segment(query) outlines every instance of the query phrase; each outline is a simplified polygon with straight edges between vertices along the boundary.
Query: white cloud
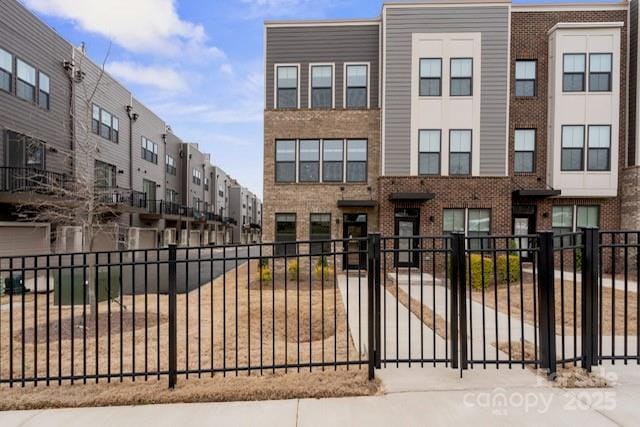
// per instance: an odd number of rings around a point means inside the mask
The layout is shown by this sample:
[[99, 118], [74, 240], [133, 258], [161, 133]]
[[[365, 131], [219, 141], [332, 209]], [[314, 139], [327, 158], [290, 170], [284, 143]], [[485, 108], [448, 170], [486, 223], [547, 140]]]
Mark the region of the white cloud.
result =
[[232, 76], [233, 74], [233, 67], [232, 65], [228, 63], [225, 63], [220, 66], [220, 72], [228, 76]]
[[184, 91], [188, 89], [188, 85], [182, 74], [175, 70], [164, 66], [148, 66], [126, 61], [115, 61], [106, 63], [105, 70], [113, 76], [126, 82], [131, 83], [155, 87], [163, 90], [172, 91]]
[[306, 17], [313, 16], [321, 16], [324, 12], [335, 0], [241, 0], [241, 2], [247, 5], [250, 11], [249, 17], [286, 17], [297, 16], [303, 13]]
[[224, 53], [216, 47], [208, 44], [208, 38], [202, 25], [183, 20], [179, 17], [174, 0], [27, 0], [21, 0], [30, 8], [40, 13], [70, 20], [85, 31], [98, 34], [108, 38], [124, 48], [137, 53], [145, 52], [165, 56], [189, 55], [193, 58], [221, 59], [225, 57]]

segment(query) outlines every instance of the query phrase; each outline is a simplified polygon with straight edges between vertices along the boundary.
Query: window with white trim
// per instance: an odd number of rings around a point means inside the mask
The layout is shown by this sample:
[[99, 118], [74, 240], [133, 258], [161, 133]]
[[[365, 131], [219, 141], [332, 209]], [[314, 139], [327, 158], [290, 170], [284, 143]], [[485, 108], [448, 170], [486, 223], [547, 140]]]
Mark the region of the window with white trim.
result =
[[330, 65], [311, 65], [311, 97], [310, 102], [311, 108], [333, 108], [333, 67]]
[[587, 163], [587, 170], [592, 171], [609, 171], [610, 169], [611, 132], [611, 127], [607, 125], [588, 125], [588, 140]]
[[298, 66], [276, 66], [277, 102], [277, 108], [287, 109], [298, 108]]
[[320, 178], [320, 140], [300, 140], [299, 145], [299, 182], [319, 182]]
[[442, 58], [422, 58], [420, 61], [420, 68], [419, 72], [420, 76], [419, 91], [419, 96], [441, 96], [442, 84]]
[[612, 63], [612, 53], [591, 53], [589, 57], [589, 91], [594, 92], [611, 92]]
[[150, 140], [143, 136], [141, 139], [141, 157], [145, 160], [155, 164], [159, 163], [158, 162], [158, 145], [154, 142]]
[[346, 108], [368, 108], [368, 66], [364, 64], [360, 65], [350, 64], [346, 66]]
[[537, 69], [536, 71], [537, 64], [536, 60], [517, 60], [515, 74], [516, 78], [515, 83], [515, 97], [532, 97], [536, 95], [536, 79]]
[[473, 92], [473, 60], [470, 58], [451, 58], [450, 63], [450, 96], [472, 96]]
[[536, 133], [535, 129], [515, 129], [514, 136], [514, 172], [519, 173], [532, 173], [535, 169], [535, 145]]
[[419, 130], [419, 154], [418, 173], [421, 175], [440, 175], [441, 153], [441, 130]]
[[39, 89], [38, 102], [40, 107], [49, 111], [50, 107], [50, 80], [49, 76], [42, 72], [39, 72]]
[[12, 92], [13, 63], [13, 55], [6, 51], [0, 48], [0, 89], [8, 92]]
[[585, 89], [585, 65], [586, 55], [583, 53], [572, 53], [563, 55], [563, 92], [583, 92]]
[[561, 171], [579, 171], [583, 170], [584, 146], [584, 126], [580, 125], [563, 125], [561, 139], [562, 137], [561, 147], [562, 145], [561, 160]]
[[35, 102], [36, 90], [36, 69], [23, 61], [17, 58], [17, 71], [16, 94], [21, 99], [32, 102]]
[[471, 161], [472, 139], [472, 130], [450, 130], [449, 137], [449, 175], [471, 175]]

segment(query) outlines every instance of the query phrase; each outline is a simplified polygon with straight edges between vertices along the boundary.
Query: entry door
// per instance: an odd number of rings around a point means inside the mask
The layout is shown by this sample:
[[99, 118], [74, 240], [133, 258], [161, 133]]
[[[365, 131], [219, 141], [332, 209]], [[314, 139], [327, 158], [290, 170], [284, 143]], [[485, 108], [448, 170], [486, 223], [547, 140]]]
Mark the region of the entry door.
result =
[[[519, 215], [513, 217], [513, 235], [516, 236], [515, 241], [515, 246], [519, 249], [528, 249], [531, 243], [529, 238], [517, 238], [517, 236], [525, 236], [535, 234], [535, 215]], [[519, 252], [522, 260], [527, 262], [532, 260], [532, 253], [528, 251]]]
[[366, 269], [366, 240], [363, 239], [367, 236], [367, 214], [344, 214], [343, 239], [347, 240], [344, 246], [345, 254], [343, 263], [345, 269]]
[[396, 209], [395, 232], [397, 239], [394, 245], [397, 250], [395, 257], [395, 263], [397, 267], [417, 267], [419, 259], [418, 254], [413, 250], [420, 246], [416, 237], [419, 233], [419, 210], [415, 209]]

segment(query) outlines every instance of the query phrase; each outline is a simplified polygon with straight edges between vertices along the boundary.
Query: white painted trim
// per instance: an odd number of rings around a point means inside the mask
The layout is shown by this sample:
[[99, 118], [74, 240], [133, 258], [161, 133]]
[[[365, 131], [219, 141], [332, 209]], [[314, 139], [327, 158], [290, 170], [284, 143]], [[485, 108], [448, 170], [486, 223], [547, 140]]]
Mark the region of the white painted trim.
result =
[[556, 24], [547, 31], [547, 34], [550, 34], [558, 30], [585, 29], [615, 28], [620, 28], [624, 27], [624, 22], [565, 22], [561, 22]]
[[343, 65], [343, 104], [342, 102], [343, 109], [348, 109], [346, 105], [347, 73], [347, 66], [354, 65], [367, 65], [367, 109], [371, 108], [370, 107], [371, 91], [371, 66], [370, 62], [364, 61], [357, 61], [355, 62], [345, 62]]
[[618, 3], [561, 3], [519, 4], [512, 4], [512, 13], [523, 12], [551, 12], [574, 11], [597, 11], [620, 10], [624, 10], [628, 8], [628, 2], [620, 2]]
[[376, 25], [381, 26], [380, 18], [373, 18], [369, 19], [356, 19], [334, 20], [285, 20], [265, 21], [264, 26], [266, 28], [276, 28], [299, 27], [333, 26], [367, 26]]
[[332, 102], [331, 109], [335, 109], [336, 77], [335, 68], [335, 63], [325, 62], [320, 63], [308, 63], [308, 97], [307, 108], [310, 109], [312, 108], [311, 96], [312, 88], [312, 73], [311, 71], [313, 66], [331, 66], [332, 70]]
[[507, 76], [506, 80], [507, 84], [506, 91], [506, 114], [505, 145], [505, 172], [504, 176], [508, 177], [510, 172], [509, 168], [510, 148], [510, 106], [511, 100], [510, 96], [511, 82], [511, 11], [511, 5], [509, 5], [508, 24], [507, 53], [507, 71], [506, 69]]
[[264, 75], [263, 79], [264, 89], [264, 103], [265, 109], [268, 109], [267, 98], [267, 87], [268, 89], [267, 80], [267, 29], [266, 25], [263, 29], [263, 65]]
[[277, 82], [278, 77], [277, 72], [277, 67], [296, 67], [297, 69], [297, 109], [301, 109], [301, 74], [300, 76], [301, 65], [298, 63], [274, 63], [273, 92], [274, 90], [273, 108], [277, 110], [277, 89], [278, 91]]
[[468, 0], [464, 1], [458, 0], [432, 0], [428, 3], [420, 2], [392, 3], [386, 3], [383, 5], [383, 9], [421, 8], [456, 7], [490, 7], [501, 6], [505, 7], [511, 3], [511, 0], [494, 0], [491, 2], [485, 2], [485, 0]]

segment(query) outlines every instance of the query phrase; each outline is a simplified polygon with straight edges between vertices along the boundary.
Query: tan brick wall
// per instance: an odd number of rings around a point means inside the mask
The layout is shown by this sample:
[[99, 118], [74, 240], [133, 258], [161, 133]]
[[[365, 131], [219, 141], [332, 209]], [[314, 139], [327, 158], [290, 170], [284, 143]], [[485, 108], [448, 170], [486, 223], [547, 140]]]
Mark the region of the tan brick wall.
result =
[[620, 211], [621, 215], [621, 228], [629, 230], [640, 230], [640, 166], [634, 166], [622, 170], [621, 187], [621, 207]]
[[[326, 110], [266, 111], [264, 123], [264, 188], [263, 241], [268, 242], [274, 239], [275, 213], [297, 213], [297, 240], [309, 240], [309, 221], [311, 213], [331, 213], [332, 238], [342, 238], [343, 213], [354, 212], [363, 212], [368, 214], [368, 231], [376, 231], [378, 222], [377, 209], [337, 208], [337, 202], [341, 199], [377, 199], [377, 178], [379, 174], [381, 116], [378, 109], [370, 110]], [[288, 139], [368, 139], [368, 179], [366, 183], [307, 183], [285, 184], [275, 182], [275, 140]]]

